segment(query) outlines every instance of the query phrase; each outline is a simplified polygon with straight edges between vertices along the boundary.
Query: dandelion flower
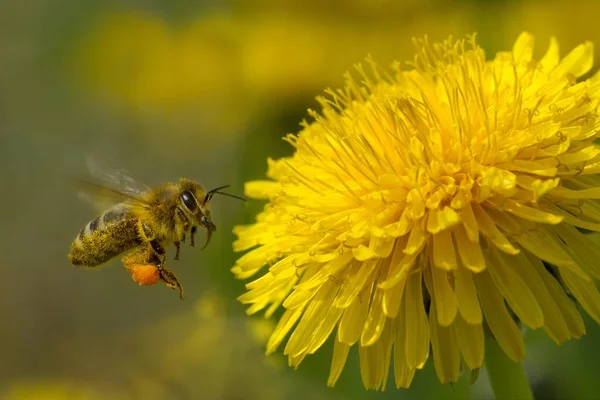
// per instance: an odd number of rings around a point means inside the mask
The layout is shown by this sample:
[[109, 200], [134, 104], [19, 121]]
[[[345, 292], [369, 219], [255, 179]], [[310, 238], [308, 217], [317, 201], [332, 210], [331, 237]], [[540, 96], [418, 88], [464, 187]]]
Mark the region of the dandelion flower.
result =
[[483, 366], [485, 341], [493, 339], [511, 360], [522, 360], [526, 352], [519, 324], [544, 331], [558, 344], [586, 334], [578, 305], [600, 323], [600, 295], [593, 280], [600, 277], [600, 247], [586, 231], [600, 232], [600, 148], [593, 142], [600, 134], [597, 116], [600, 94], [600, 74], [581, 82], [576, 80], [592, 68], [593, 45], [585, 42], [560, 60], [558, 44], [553, 38], [545, 55], [538, 61], [533, 58], [534, 37], [525, 32], [518, 37], [511, 52], [500, 52], [489, 62], [473, 37], [430, 45], [426, 40], [415, 41], [417, 53], [409, 68], [394, 67], [389, 74], [369, 59], [369, 73], [359, 66], [360, 80], [347, 76], [346, 87], [319, 99], [323, 112], [310, 112], [314, 122], [304, 124], [301, 133], [285, 138], [296, 150], [291, 157], [269, 161], [268, 180], [248, 182], [245, 191], [249, 197], [269, 200], [254, 224], [236, 227], [235, 251], [248, 251], [238, 259], [232, 271], [242, 280], [263, 271], [262, 276], [247, 284], [248, 291], [239, 298], [252, 314], [264, 309], [269, 317], [280, 305], [285, 310], [268, 341], [267, 352], [274, 352], [287, 337], [284, 352], [294, 368], [334, 335], [334, 346], [329, 385], [334, 385], [343, 370], [350, 347], [357, 346], [363, 383], [367, 389], [385, 389], [391, 364], [397, 387], [409, 387], [414, 375], [431, 356], [440, 382], [456, 382], [462, 366], [475, 371]]

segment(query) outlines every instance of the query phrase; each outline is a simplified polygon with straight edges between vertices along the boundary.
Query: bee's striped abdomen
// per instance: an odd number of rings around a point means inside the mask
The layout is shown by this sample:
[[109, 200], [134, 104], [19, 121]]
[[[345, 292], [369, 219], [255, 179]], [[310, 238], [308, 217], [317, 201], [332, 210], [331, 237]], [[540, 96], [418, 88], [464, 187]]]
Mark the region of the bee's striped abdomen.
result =
[[131, 212], [123, 205], [117, 205], [88, 223], [82, 230], [71, 245], [68, 257], [75, 266], [92, 267], [97, 266], [124, 252], [140, 245], [142, 242], [138, 235], [137, 224], [137, 220]]

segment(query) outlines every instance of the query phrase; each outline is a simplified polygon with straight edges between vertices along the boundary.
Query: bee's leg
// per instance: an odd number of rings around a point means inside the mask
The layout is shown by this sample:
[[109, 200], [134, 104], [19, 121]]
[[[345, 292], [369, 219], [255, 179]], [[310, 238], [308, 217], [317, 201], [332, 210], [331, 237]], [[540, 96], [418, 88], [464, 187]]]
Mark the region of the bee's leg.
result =
[[157, 256], [160, 257], [160, 262], [161, 264], [165, 264], [166, 260], [166, 251], [159, 241], [155, 239], [149, 242], [150, 246]]
[[166, 286], [179, 291], [180, 299], [184, 300], [183, 293], [183, 289], [181, 285], [173, 272], [166, 268], [163, 264], [159, 264], [157, 267], [160, 274], [160, 278], [165, 282]]
[[161, 257], [163, 264], [166, 259], [166, 251], [149, 227], [144, 221], [139, 221], [138, 226], [138, 231], [141, 238], [143, 242], [149, 243], [151, 247], [158, 256]]
[[122, 257], [121, 262], [126, 266], [136, 264], [143, 264], [148, 262], [147, 258], [148, 258], [146, 249], [143, 247], [141, 247], [135, 251], [129, 253]]
[[145, 222], [140, 220], [139, 222], [138, 220], [138, 233], [143, 242], [149, 242], [154, 239], [155, 239], [155, 235], [154, 234], [150, 228]]
[[177, 241], [173, 242], [176, 248], [176, 253], [174, 259], [174, 260], [178, 261], [179, 260], [180, 248], [180, 241]]
[[190, 246], [193, 247], [195, 246], [194, 237], [197, 231], [197, 227], [196, 226], [192, 226], [190, 233]]
[[139, 285], [152, 285], [156, 283], [160, 280], [160, 274], [157, 265], [161, 262], [150, 247], [144, 245], [132, 252], [124, 256], [121, 261], [130, 274], [133, 280]]
[[137, 250], [124, 256], [121, 261], [125, 267], [130, 273], [134, 281], [140, 285], [152, 285], [161, 280], [165, 282], [166, 286], [179, 291], [180, 297], [183, 300], [183, 289], [174, 273], [164, 266], [157, 254], [161, 250], [162, 246], [157, 249], [153, 247], [151, 242], [151, 246], [142, 246]]

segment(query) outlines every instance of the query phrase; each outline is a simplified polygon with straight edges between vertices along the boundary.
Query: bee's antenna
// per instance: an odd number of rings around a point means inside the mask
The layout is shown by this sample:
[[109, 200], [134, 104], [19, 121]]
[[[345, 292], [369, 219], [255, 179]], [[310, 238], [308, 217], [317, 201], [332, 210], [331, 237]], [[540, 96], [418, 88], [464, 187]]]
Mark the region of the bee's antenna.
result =
[[246, 199], [240, 196], [235, 195], [223, 192], [218, 191], [214, 192], [214, 193], [229, 197], [241, 200], [242, 201], [246, 201]]
[[246, 199], [242, 197], [227, 193], [223, 192], [220, 192], [220, 190], [228, 187], [231, 185], [225, 185], [213, 189], [207, 192], [204, 199], [204, 204], [205, 204], [211, 200], [214, 194], [218, 194], [229, 197], [235, 198], [244, 201], [246, 201]]

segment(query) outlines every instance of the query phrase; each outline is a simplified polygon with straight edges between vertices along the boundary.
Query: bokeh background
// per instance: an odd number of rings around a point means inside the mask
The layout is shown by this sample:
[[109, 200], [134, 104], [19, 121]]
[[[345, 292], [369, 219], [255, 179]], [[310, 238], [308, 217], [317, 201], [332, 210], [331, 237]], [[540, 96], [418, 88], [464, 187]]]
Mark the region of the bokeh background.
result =
[[[280, 353], [265, 357], [264, 343], [274, 323], [259, 316], [247, 317], [236, 299], [245, 287], [229, 273], [236, 256], [231, 249], [233, 225], [251, 222], [263, 204], [216, 197], [212, 207], [218, 230], [206, 251], [184, 247], [180, 263], [170, 263], [185, 287], [185, 302], [165, 286], [137, 287], [117, 260], [99, 271], [83, 271], [72, 267], [66, 257], [70, 242], [96, 212], [78, 199], [70, 179], [85, 173], [85, 155], [115, 160], [149, 185], [185, 176], [197, 179], [208, 187], [231, 183], [231, 192], [242, 194], [244, 181], [264, 177], [267, 157], [290, 155], [292, 150], [280, 137], [297, 129], [324, 88], [341, 86], [343, 73], [370, 53], [381, 65], [413, 58], [412, 37], [427, 35], [433, 41], [475, 33], [490, 56], [500, 50], [510, 50], [519, 32], [527, 30], [538, 36], [538, 55], [543, 53], [551, 35], [557, 36], [563, 54], [586, 39], [600, 45], [600, 1], [312, 0], [33, 0], [13, 1], [0, 1], [0, 255], [0, 399], [305, 399], [308, 395], [320, 399], [491, 399], [485, 371], [473, 387], [466, 376], [452, 388], [439, 384], [430, 362], [409, 390], [397, 391], [391, 381], [385, 393], [364, 391], [360, 378], [356, 353], [352, 354], [336, 388], [326, 387], [332, 343], [328, 343], [294, 372]], [[539, 332], [527, 332], [528, 354], [525, 364], [539, 399], [593, 399], [599, 396], [600, 327], [587, 318], [588, 336], [558, 348]]]

